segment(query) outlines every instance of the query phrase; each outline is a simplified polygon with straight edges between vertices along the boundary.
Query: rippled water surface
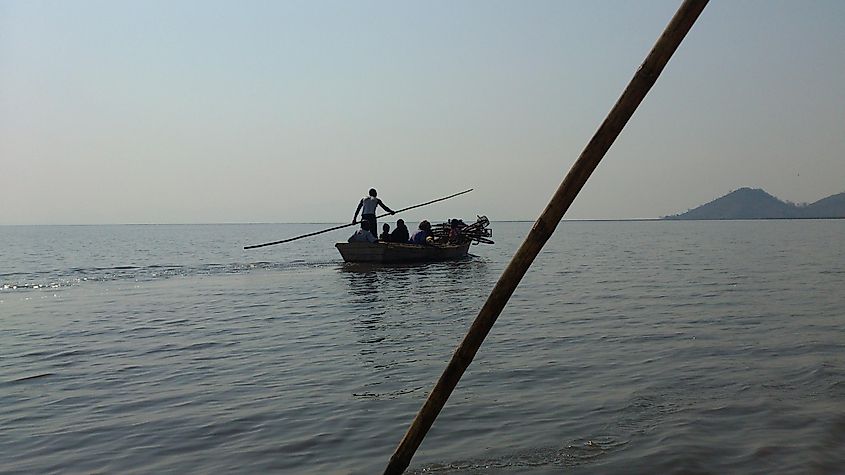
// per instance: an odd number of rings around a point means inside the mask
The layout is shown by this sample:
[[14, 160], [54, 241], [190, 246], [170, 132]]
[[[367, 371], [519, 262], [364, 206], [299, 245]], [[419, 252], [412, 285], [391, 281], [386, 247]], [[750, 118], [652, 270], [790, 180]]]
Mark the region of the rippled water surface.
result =
[[[332, 244], [347, 237], [345, 231], [246, 252], [241, 247], [321, 229], [321, 225], [96, 226], [0, 227], [0, 473], [379, 473], [531, 224], [493, 223], [496, 245], [472, 247], [473, 257], [459, 262], [387, 267], [344, 265]], [[822, 221], [652, 222], [563, 222], [521, 284], [413, 460], [410, 473], [506, 474], [521, 473], [845, 473], [845, 220]]]

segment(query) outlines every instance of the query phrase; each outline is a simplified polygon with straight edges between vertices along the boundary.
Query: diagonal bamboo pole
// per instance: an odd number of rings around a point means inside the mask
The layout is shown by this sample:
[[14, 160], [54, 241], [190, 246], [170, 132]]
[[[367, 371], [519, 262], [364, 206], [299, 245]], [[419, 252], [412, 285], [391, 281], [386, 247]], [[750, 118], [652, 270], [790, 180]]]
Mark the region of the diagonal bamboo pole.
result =
[[707, 4], [709, 0], [685, 0], [676, 13], [606, 118], [580, 155], [519, 248], [493, 289], [472, 325], [389, 461], [383, 474], [388, 475], [401, 474], [408, 466], [415, 452], [475, 355], [527, 270], [557, 226], [568, 208], [655, 82], [670, 58]]

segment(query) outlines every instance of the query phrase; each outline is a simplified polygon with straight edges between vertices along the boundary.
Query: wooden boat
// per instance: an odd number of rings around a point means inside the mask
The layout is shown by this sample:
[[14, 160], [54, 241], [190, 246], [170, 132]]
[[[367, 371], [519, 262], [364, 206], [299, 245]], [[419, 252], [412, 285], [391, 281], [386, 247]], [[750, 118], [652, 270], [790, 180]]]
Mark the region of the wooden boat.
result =
[[467, 256], [470, 242], [454, 245], [423, 245], [383, 242], [372, 243], [364, 242], [340, 242], [335, 245], [346, 262], [359, 263], [405, 263], [443, 261], [463, 258]]

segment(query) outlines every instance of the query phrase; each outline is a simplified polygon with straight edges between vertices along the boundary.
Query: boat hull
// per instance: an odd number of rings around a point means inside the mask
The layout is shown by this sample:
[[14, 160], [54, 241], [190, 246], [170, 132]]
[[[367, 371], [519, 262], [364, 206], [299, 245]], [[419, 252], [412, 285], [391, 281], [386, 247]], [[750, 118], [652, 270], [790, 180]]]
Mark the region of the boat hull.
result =
[[355, 263], [403, 263], [440, 261], [460, 259], [467, 256], [470, 243], [458, 245], [430, 246], [422, 246], [413, 244], [395, 243], [383, 243], [351, 242], [353, 243], [337, 243], [336, 246], [345, 261]]

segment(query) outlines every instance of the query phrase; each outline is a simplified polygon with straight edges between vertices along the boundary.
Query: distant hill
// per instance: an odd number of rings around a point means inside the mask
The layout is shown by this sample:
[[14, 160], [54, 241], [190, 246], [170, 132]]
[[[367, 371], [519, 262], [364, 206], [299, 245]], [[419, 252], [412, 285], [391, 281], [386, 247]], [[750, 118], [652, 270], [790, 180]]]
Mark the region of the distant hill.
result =
[[782, 201], [761, 189], [741, 188], [717, 199], [683, 213], [664, 217], [664, 219], [685, 220], [722, 220], [745, 219], [791, 219], [814, 218], [845, 218], [845, 193], [830, 196], [808, 205], [797, 205]]
[[845, 192], [843, 192], [820, 200], [803, 208], [805, 212], [803, 217], [816, 218], [840, 218], [845, 217]]

